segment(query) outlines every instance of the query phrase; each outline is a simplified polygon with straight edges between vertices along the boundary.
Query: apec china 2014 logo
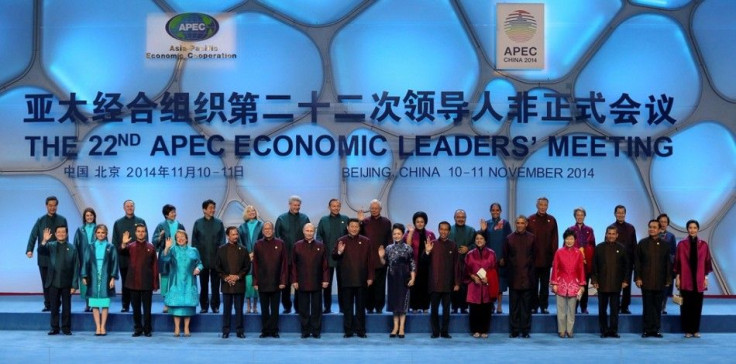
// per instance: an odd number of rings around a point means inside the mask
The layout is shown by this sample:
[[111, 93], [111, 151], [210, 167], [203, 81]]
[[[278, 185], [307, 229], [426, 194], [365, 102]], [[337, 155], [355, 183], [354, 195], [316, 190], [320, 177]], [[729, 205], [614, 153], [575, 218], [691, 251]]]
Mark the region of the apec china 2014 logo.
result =
[[504, 24], [504, 32], [510, 39], [516, 42], [523, 43], [528, 41], [533, 38], [537, 31], [537, 22], [532, 14], [524, 10], [517, 10], [507, 15]]
[[171, 18], [166, 24], [166, 30], [169, 35], [177, 40], [194, 42], [208, 39], [214, 36], [219, 31], [219, 24], [214, 17], [200, 13], [182, 13]]

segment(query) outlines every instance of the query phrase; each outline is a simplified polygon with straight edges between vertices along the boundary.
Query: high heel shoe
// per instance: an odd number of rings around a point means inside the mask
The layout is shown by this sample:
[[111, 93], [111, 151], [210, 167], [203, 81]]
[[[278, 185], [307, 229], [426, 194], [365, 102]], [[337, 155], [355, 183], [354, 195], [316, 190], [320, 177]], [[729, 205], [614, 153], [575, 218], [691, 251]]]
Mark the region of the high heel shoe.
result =
[[180, 337], [180, 333], [178, 332], [174, 332], [173, 336], [176, 337]]
[[395, 338], [397, 335], [393, 333], [392, 332], [389, 336], [389, 338]]
[[405, 335], [403, 334], [398, 334], [398, 338], [400, 339], [404, 339], [405, 337]]

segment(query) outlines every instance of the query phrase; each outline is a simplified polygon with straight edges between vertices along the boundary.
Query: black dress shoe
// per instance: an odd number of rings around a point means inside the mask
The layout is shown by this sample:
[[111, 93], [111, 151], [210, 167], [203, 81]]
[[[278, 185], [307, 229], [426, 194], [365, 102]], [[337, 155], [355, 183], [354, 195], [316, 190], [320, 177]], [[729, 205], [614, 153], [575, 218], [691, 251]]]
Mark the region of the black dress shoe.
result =
[[443, 338], [450, 339], [453, 337], [448, 333], [442, 333], [441, 336]]
[[342, 336], [345, 338], [349, 338], [353, 337], [353, 334], [347, 334], [347, 333]]
[[237, 337], [243, 339], [246, 337], [244, 333], [240, 332], [242, 333], [237, 333]]
[[316, 333], [312, 335], [314, 337], [312, 338], [319, 339], [321, 338], [321, 334], [317, 333]]
[[310, 335], [307, 333], [302, 333], [301, 336], [302, 339], [305, 339], [309, 337]]
[[57, 335], [61, 332], [58, 330], [52, 330], [47, 333], [49, 335]]
[[152, 337], [152, 333], [150, 332], [145, 332], [144, 335], [146, 337]]
[[541, 313], [545, 314], [549, 314], [549, 313], [548, 309], [543, 309], [542, 308]]
[[365, 333], [359, 333], [356, 335], [360, 338], [367, 338], [367, 334]]
[[324, 311], [323, 309], [323, 314], [330, 314], [333, 312], [329, 309], [325, 309]]
[[439, 338], [439, 334], [435, 333], [433, 333], [432, 335], [431, 333], [431, 338], [434, 339]]
[[456, 309], [452, 309], [451, 313], [453, 314], [457, 314], [458, 313], [458, 309], [454, 308]]
[[204, 308], [200, 310], [200, 313], [207, 313], [208, 311], [209, 310]]
[[40, 311], [43, 312], [49, 312], [50, 310], [50, 308], [49, 307], [45, 307]]
[[616, 333], [612, 333], [608, 335], [609, 337], [616, 338], [620, 338], [620, 335]]
[[72, 332], [70, 331], [64, 331], [63, 334], [68, 336], [72, 335]]
[[650, 336], [658, 338], [663, 338], [663, 336], [660, 332], [656, 332], [658, 333], [650, 334]]
[[511, 338], [515, 338], [519, 337], [519, 333], [510, 333], [509, 336]]
[[137, 331], [133, 333], [132, 336], [133, 337], [139, 337], [143, 334], [141, 333], [143, 332]]
[[286, 309], [281, 313], [285, 314], [289, 314], [291, 313], [291, 309]]
[[90, 307], [86, 307], [84, 311], [85, 312], [92, 312], [92, 308]]
[[280, 335], [277, 333], [275, 333], [271, 335], [273, 338], [280, 338]]
[[609, 335], [605, 333], [601, 333], [600, 336], [601, 338], [605, 338], [609, 336]]
[[382, 314], [382, 310], [376, 310], [377, 315], [378, 314]]
[[642, 333], [641, 337], [644, 338], [648, 337], [650, 335], [647, 333]]
[[125, 312], [129, 312], [130, 309], [127, 307], [123, 307], [120, 312], [124, 313]]
[[530, 334], [529, 333], [525, 333], [521, 335], [521, 337], [526, 339], [530, 338]]
[[537, 314], [538, 312], [538, 310], [536, 309], [532, 309], [531, 312], [533, 314]]
[[222, 333], [221, 337], [224, 339], [230, 338], [229, 337], [229, 333]]
[[468, 310], [466, 309], [461, 309], [461, 314], [468, 314]]
[[212, 309], [212, 313], [217, 314], [219, 313], [219, 309]]
[[259, 338], [266, 338], [270, 336], [270, 335], [263, 333], [262, 332], [259, 336]]
[[631, 311], [628, 309], [623, 309], [619, 312], [622, 314], [631, 314]]

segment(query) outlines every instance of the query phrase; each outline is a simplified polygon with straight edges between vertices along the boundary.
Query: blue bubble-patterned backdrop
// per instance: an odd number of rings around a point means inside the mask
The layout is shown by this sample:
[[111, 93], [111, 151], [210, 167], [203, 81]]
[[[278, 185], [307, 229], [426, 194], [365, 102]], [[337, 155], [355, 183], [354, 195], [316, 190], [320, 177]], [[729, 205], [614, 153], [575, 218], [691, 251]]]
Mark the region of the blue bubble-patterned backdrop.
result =
[[[217, 214], [228, 225], [240, 225], [245, 205], [256, 205], [261, 219], [272, 220], [287, 210], [287, 199], [295, 194], [303, 198], [302, 210], [314, 222], [327, 213], [328, 199], [340, 198], [345, 214], [352, 216], [378, 198], [391, 221], [409, 224], [414, 211], [427, 211], [431, 230], [442, 220], [452, 221], [455, 209], [466, 209], [469, 224], [477, 227], [480, 219], [489, 217], [489, 204], [500, 201], [505, 219], [534, 213], [536, 198], [546, 196], [562, 230], [573, 223], [573, 208], [584, 206], [588, 223], [602, 242], [605, 227], [614, 221], [613, 206], [626, 204], [628, 218], [643, 239], [648, 220], [665, 211], [678, 240], [685, 237], [685, 220], [699, 219], [702, 238], [709, 241], [716, 271], [709, 294], [733, 294], [736, 288], [736, 239], [730, 229], [736, 222], [736, 84], [736, 2], [728, 0], [515, 0], [545, 5], [546, 67], [540, 70], [496, 70], [496, 5], [513, 1], [440, 0], [322, 1], [248, 0], [211, 1], [169, 0], [96, 1], [66, 0], [26, 1], [4, 0], [0, 14], [0, 121], [3, 127], [0, 137], [0, 198], [5, 208], [0, 213], [5, 239], [1, 245], [0, 292], [41, 292], [35, 260], [24, 257], [30, 227], [44, 212], [44, 198], [50, 194], [59, 197], [59, 213], [67, 217], [72, 232], [81, 224], [81, 210], [90, 205], [98, 211], [98, 222], [110, 225], [123, 214], [123, 200], [134, 199], [137, 213], [152, 226], [162, 220], [161, 206], [169, 202], [177, 207], [178, 218], [188, 229], [201, 214], [201, 201], [211, 198], [217, 202]], [[246, 123], [133, 123], [130, 113], [122, 113], [122, 123], [23, 123], [29, 112], [26, 94], [53, 94], [55, 106], [49, 116], [57, 120], [67, 110], [57, 105], [72, 93], [89, 102], [78, 110], [91, 118], [97, 92], [119, 92], [126, 104], [140, 91], [159, 102], [164, 93], [259, 93], [258, 107], [294, 111], [293, 120]], [[147, 16], [186, 12], [227, 13], [235, 29], [237, 58], [220, 61], [145, 60]], [[409, 121], [402, 105], [395, 110], [402, 119], [345, 123], [334, 122], [334, 113], [372, 113], [374, 93], [404, 96], [408, 90], [462, 91], [470, 112], [456, 122], [447, 122], [439, 109], [429, 110], [423, 120]], [[238, 135], [265, 135], [272, 139], [305, 136], [374, 140], [382, 155], [301, 155], [235, 156], [232, 144]], [[599, 148], [607, 157], [548, 156], [548, 138], [622, 135], [671, 139], [671, 156], [613, 156], [614, 144], [606, 140]], [[412, 154], [415, 138], [430, 138], [425, 147], [431, 150], [439, 143], [460, 144], [475, 136], [535, 139], [521, 156], [510, 153], [426, 156]], [[636, 125], [613, 123], [610, 104], [623, 92], [639, 102], [674, 100], [669, 114], [676, 122], [646, 123], [646, 108]], [[607, 98], [596, 110], [607, 119], [581, 118], [575, 108], [563, 110], [558, 121], [542, 119], [545, 103], [563, 99], [567, 104], [589, 97], [592, 90]], [[168, 143], [181, 136], [189, 141], [220, 135], [224, 154], [192, 153], [188, 148], [152, 155], [150, 147], [159, 139]], [[77, 158], [30, 154], [29, 135], [41, 135], [60, 145], [64, 137], [77, 140]], [[89, 155], [96, 146], [95, 135], [138, 135], [140, 142], [121, 149], [116, 156]], [[537, 114], [521, 124], [511, 117], [511, 98], [522, 92], [537, 99]], [[190, 167], [197, 175], [191, 178], [136, 176], [136, 167]], [[517, 177], [507, 171], [538, 168], [586, 171], [580, 178]], [[119, 166], [121, 177], [70, 178], [65, 168], [83, 164], [91, 171]], [[295, 105], [313, 96], [333, 105], [314, 114]], [[475, 120], [470, 117], [481, 111], [484, 92], [501, 119], [486, 113]], [[266, 104], [265, 94], [291, 94], [292, 101]], [[361, 95], [362, 101], [338, 103], [337, 95]], [[242, 170], [236, 178], [223, 178], [223, 171]], [[506, 174], [488, 176], [490, 170]]]

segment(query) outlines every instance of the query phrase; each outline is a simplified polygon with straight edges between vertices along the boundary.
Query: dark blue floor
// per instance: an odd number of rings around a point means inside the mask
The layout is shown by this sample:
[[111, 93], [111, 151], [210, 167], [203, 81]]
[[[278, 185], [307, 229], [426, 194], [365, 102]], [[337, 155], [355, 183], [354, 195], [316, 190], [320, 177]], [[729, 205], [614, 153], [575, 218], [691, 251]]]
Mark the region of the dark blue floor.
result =
[[193, 319], [192, 337], [174, 337], [171, 333], [171, 318], [160, 313], [163, 305], [158, 300], [154, 305], [155, 317], [153, 338], [131, 338], [131, 314], [119, 314], [120, 302], [114, 301], [107, 336], [95, 337], [91, 315], [83, 312], [81, 301], [75, 297], [73, 305], [73, 336], [47, 336], [49, 315], [40, 311], [40, 296], [0, 296], [0, 363], [77, 363], [91, 361], [101, 363], [204, 363], [208, 362], [283, 363], [297, 364], [310, 363], [442, 363], [543, 362], [548, 363], [594, 361], [598, 363], [677, 363], [689, 360], [701, 363], [727, 363], [736, 358], [736, 299], [706, 298], [703, 312], [702, 339], [686, 339], [679, 331], [679, 308], [669, 306], [670, 315], [664, 316], [664, 338], [641, 338], [638, 332], [641, 319], [641, 301], [635, 298], [631, 315], [622, 316], [621, 339], [601, 339], [597, 334], [597, 315], [577, 315], [575, 339], [561, 339], [556, 336], [554, 315], [534, 315], [532, 337], [528, 339], [512, 339], [507, 336], [508, 315], [494, 315], [491, 336], [486, 339], [475, 339], [466, 333], [467, 315], [452, 315], [452, 339], [431, 339], [428, 334], [428, 315], [410, 315], [406, 339], [388, 338], [389, 314], [368, 315], [368, 339], [343, 338], [341, 331], [342, 315], [334, 314], [325, 316], [325, 332], [321, 339], [300, 339], [296, 315], [282, 315], [281, 320], [281, 339], [258, 339], [260, 324], [258, 315], [246, 315], [247, 339], [223, 339], [218, 336], [221, 316], [212, 314], [198, 315]]

